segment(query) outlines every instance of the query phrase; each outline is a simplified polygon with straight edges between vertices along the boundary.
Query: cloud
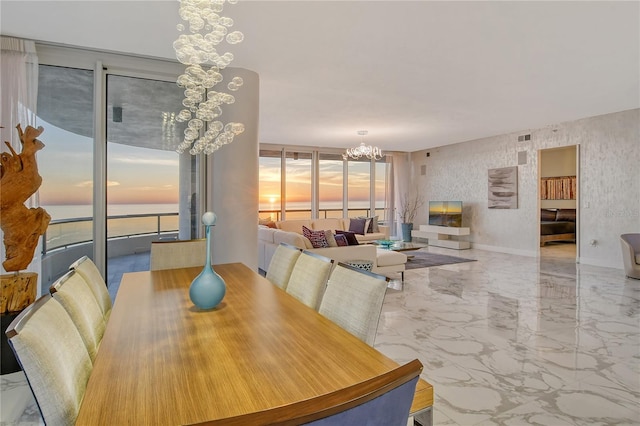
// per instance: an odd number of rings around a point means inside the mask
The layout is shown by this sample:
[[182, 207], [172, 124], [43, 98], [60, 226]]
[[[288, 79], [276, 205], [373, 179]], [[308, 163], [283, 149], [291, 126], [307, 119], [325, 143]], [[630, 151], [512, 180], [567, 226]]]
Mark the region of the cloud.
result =
[[114, 158], [112, 157], [109, 161], [122, 163], [126, 164], [147, 165], [172, 166], [179, 166], [179, 160], [152, 158], [132, 158], [122, 157]]
[[[75, 186], [81, 188], [92, 188], [93, 186], [93, 181], [84, 181], [76, 184]], [[120, 184], [119, 182], [113, 181], [108, 181], [107, 183], [107, 187], [119, 186]]]

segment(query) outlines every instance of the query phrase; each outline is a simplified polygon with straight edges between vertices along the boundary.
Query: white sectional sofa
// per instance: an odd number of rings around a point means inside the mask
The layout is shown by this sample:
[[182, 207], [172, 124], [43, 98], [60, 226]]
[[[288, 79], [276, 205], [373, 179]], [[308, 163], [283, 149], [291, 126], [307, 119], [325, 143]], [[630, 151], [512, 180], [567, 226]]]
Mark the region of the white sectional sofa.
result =
[[302, 225], [313, 230], [349, 230], [349, 219], [311, 219], [307, 220], [293, 220], [276, 222], [276, 228], [272, 228], [259, 224], [258, 236], [259, 268], [266, 271], [276, 248], [281, 243], [286, 243], [333, 259], [337, 262], [341, 262], [357, 260], [367, 260], [372, 262], [372, 272], [388, 276], [393, 279], [399, 272], [403, 276], [407, 259], [405, 254], [380, 248], [369, 243], [376, 240], [389, 238], [389, 228], [385, 226], [379, 226], [380, 232], [355, 236], [361, 244], [341, 247], [334, 247], [314, 248], [309, 239], [302, 235]]

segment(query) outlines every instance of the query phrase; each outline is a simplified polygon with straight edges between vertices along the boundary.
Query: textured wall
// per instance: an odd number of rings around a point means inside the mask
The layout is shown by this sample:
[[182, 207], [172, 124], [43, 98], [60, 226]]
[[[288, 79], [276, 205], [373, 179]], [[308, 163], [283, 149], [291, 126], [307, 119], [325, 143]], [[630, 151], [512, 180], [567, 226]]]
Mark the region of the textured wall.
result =
[[[539, 149], [578, 145], [580, 162], [579, 181], [579, 254], [581, 263], [622, 268], [619, 235], [626, 232], [640, 232], [640, 109], [635, 109], [503, 135], [476, 140], [412, 153], [413, 170], [420, 170], [420, 165], [426, 165], [426, 175], [413, 175], [413, 183], [425, 192], [426, 200], [462, 200], [464, 204], [463, 225], [471, 228], [469, 239], [474, 247], [534, 256], [538, 254], [538, 207]], [[517, 165], [518, 151], [526, 151], [527, 164], [518, 166], [518, 209], [508, 210], [487, 209], [487, 169]], [[415, 221], [419, 224], [427, 223], [426, 207]], [[517, 137], [523, 134], [531, 134], [531, 141], [518, 142]], [[590, 245], [590, 240], [597, 240], [596, 245]]]

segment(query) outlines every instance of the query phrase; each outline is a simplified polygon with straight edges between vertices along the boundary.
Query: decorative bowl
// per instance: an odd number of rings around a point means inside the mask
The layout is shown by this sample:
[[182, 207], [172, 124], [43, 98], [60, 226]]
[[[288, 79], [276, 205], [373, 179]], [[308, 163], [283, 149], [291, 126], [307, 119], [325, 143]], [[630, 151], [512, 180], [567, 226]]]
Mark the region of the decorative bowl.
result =
[[388, 248], [394, 244], [394, 241], [390, 240], [378, 240], [377, 243], [381, 246], [387, 248]]

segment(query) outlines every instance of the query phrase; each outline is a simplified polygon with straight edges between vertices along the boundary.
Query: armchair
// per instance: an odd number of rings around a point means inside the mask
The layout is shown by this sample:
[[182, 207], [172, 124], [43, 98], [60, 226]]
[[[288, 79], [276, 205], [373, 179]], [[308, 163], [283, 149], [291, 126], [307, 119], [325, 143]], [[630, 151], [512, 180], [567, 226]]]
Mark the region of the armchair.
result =
[[635, 279], [640, 279], [640, 233], [629, 233], [620, 235], [621, 242], [622, 254], [626, 276]]

